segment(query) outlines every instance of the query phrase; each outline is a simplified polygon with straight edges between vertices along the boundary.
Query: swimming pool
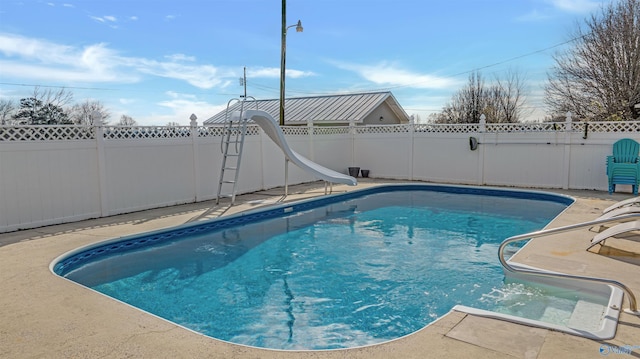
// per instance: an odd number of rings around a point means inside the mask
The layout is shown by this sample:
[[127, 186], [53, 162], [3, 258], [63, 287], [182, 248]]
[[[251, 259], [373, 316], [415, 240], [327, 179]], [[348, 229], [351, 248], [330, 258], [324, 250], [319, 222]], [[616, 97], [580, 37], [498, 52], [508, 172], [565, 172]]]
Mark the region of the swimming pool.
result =
[[412, 333], [445, 314], [458, 304], [491, 310], [486, 294], [502, 286], [503, 274], [496, 255], [498, 246], [504, 238], [543, 227], [573, 201], [567, 197], [541, 193], [457, 186], [417, 185], [395, 185], [378, 187], [246, 213], [217, 220], [100, 243], [68, 253], [54, 262], [53, 269], [57, 274], [183, 326], [216, 338], [241, 344], [280, 349], [327, 349], [353, 347], [386, 341]]

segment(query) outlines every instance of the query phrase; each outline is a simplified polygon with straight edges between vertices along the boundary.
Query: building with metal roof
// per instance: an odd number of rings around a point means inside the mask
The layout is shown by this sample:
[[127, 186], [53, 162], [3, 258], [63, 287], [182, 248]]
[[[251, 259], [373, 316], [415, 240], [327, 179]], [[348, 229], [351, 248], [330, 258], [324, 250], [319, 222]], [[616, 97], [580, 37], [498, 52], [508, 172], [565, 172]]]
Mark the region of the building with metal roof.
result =
[[[378, 124], [400, 124], [409, 122], [410, 118], [399, 104], [391, 92], [366, 93], [290, 98], [285, 99], [285, 125], [306, 125], [310, 122], [316, 125], [348, 125], [352, 122], [357, 125]], [[259, 100], [255, 103], [249, 100], [245, 104], [245, 109], [249, 108], [254, 109], [256, 104], [259, 109], [267, 112], [279, 122], [279, 99], [270, 99], [268, 100]], [[204, 121], [204, 125], [214, 125], [224, 123], [226, 116], [226, 109]], [[237, 102], [230, 107], [230, 111], [239, 110], [241, 102]]]

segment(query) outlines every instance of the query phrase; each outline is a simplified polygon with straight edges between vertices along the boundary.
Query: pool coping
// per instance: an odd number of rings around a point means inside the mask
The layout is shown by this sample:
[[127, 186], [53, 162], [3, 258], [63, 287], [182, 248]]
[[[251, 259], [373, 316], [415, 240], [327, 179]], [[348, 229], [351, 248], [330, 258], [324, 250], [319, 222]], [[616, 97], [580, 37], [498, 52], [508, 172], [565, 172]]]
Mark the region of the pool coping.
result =
[[[640, 346], [640, 319], [622, 312], [615, 339], [603, 341], [596, 341], [548, 330], [543, 330], [497, 320], [477, 317], [454, 310], [430, 325], [406, 337], [381, 344], [354, 349], [317, 352], [274, 351], [229, 344], [197, 334], [96, 295], [51, 273], [48, 266], [53, 259], [74, 248], [108, 239], [172, 226], [219, 214], [223, 211], [210, 202], [170, 207], [130, 214], [46, 227], [0, 235], [0, 243], [9, 243], [0, 247], [0, 263], [1, 283], [0, 310], [3, 320], [0, 326], [0, 357], [86, 357], [105, 356], [112, 357], [315, 358], [386, 358], [390, 356], [411, 358], [438, 357], [534, 357], [543, 358], [600, 356], [603, 347], [607, 350]], [[521, 263], [562, 271], [567, 270], [585, 274], [621, 273], [618, 279], [631, 287], [635, 293], [640, 293], [640, 279], [633, 277], [638, 265], [583, 250], [589, 242], [589, 233], [582, 233], [562, 242], [549, 239], [534, 240], [516, 255]], [[609, 195], [593, 191], [553, 191], [575, 196], [579, 200], [552, 223], [553, 227], [595, 218], [600, 211], [612, 203], [630, 196], [622, 194]], [[280, 189], [245, 196], [245, 203], [268, 198], [265, 202], [281, 197]], [[289, 188], [291, 193], [307, 191], [305, 195], [322, 195], [322, 183]], [[640, 252], [640, 243], [633, 241], [608, 241], [609, 247], [621, 247], [636, 253]], [[363, 186], [395, 181], [369, 180], [361, 181]], [[334, 186], [334, 191], [348, 191], [348, 187]]]

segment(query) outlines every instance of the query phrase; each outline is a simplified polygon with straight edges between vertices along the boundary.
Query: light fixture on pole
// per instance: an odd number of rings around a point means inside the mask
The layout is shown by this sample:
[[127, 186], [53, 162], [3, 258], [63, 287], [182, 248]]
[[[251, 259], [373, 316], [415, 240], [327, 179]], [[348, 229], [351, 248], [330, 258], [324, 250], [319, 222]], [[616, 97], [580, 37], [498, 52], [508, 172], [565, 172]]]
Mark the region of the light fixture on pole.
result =
[[295, 26], [296, 28], [296, 32], [303, 32], [303, 28], [300, 20], [294, 25], [286, 26], [286, 0], [282, 0], [282, 23], [281, 46], [281, 56], [280, 79], [280, 93], [279, 116], [279, 120], [280, 126], [284, 126], [285, 122], [284, 118], [285, 106], [284, 108], [285, 96], [285, 82], [286, 60], [286, 34], [288, 29]]

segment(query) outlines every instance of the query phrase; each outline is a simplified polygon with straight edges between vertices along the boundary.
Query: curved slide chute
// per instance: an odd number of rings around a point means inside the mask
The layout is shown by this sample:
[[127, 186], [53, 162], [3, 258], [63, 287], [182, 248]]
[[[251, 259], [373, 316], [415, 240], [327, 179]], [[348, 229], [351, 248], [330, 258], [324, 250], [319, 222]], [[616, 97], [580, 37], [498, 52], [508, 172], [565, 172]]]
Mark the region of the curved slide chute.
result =
[[289, 146], [280, 127], [272, 116], [267, 112], [260, 110], [245, 110], [243, 114], [243, 119], [250, 119], [260, 126], [270, 139], [278, 145], [287, 159], [306, 172], [311, 174], [317, 178], [332, 183], [336, 183], [345, 184], [353, 186], [357, 185], [357, 180], [353, 177], [330, 169], [320, 165], [293, 151]]

